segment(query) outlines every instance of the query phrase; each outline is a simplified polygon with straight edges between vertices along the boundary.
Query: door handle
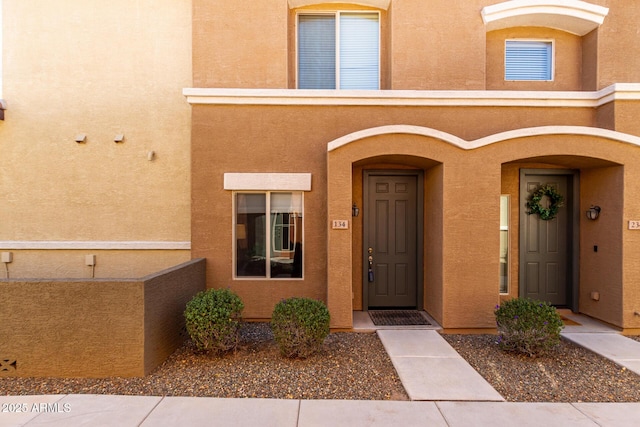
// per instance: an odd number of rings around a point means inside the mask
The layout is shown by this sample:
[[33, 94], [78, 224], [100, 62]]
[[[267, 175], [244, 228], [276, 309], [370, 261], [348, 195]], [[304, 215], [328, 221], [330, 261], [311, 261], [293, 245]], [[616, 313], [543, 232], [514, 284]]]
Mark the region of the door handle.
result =
[[[373, 282], [374, 280], [373, 261], [373, 257], [372, 255], [369, 255], [368, 258], [369, 265], [368, 270], [368, 280], [369, 282]], [[370, 254], [372, 253], [372, 249], [370, 248], [369, 248], [369, 252]]]

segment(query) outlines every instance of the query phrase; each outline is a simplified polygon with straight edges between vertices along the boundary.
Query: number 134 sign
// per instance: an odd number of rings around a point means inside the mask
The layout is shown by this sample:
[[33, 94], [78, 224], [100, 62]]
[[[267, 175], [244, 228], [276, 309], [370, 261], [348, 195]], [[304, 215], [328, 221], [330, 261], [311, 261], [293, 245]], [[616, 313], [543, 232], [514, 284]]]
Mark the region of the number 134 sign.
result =
[[348, 229], [349, 227], [349, 221], [347, 220], [333, 220], [332, 223], [332, 229]]

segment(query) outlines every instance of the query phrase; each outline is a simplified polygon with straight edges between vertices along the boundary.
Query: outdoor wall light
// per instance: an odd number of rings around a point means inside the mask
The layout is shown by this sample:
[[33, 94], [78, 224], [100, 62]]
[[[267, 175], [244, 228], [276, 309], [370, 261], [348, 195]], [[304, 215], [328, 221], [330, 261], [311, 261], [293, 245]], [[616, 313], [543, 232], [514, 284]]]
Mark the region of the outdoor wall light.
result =
[[116, 134], [114, 138], [114, 142], [118, 143], [122, 143], [124, 140], [124, 134]]
[[75, 142], [80, 143], [85, 143], [86, 141], [86, 134], [82, 133], [75, 135]]
[[593, 206], [593, 205], [586, 211], [586, 215], [588, 219], [592, 220], [596, 220], [599, 216], [601, 209], [599, 206]]
[[354, 203], [352, 207], [352, 216], [354, 217], [358, 217], [360, 212], [360, 211], [356, 204]]

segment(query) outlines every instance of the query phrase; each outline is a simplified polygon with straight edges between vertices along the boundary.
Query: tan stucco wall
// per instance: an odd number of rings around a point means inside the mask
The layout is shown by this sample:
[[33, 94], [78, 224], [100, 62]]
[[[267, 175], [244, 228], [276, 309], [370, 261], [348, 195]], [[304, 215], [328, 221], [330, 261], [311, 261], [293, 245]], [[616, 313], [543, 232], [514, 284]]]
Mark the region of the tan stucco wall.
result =
[[[487, 205], [498, 206], [500, 193], [512, 194], [511, 296], [517, 296], [518, 188], [519, 168], [542, 168], [599, 169], [617, 163], [633, 169], [636, 146], [593, 137], [559, 135], [509, 140], [468, 151], [438, 140], [416, 135], [382, 135], [354, 141], [327, 154], [327, 142], [354, 131], [399, 122], [429, 127], [435, 125], [455, 135], [484, 136], [521, 124], [533, 126], [558, 122], [590, 127], [597, 118], [592, 109], [512, 108], [434, 108], [380, 107], [194, 106], [193, 151], [194, 190], [193, 231], [194, 255], [209, 259], [208, 287], [230, 286], [248, 300], [247, 317], [268, 318], [276, 300], [289, 295], [304, 295], [326, 299], [332, 311], [333, 327], [350, 327], [352, 309], [361, 308], [361, 259], [357, 241], [362, 232], [360, 218], [351, 218], [351, 207], [354, 200], [362, 208], [361, 170], [373, 167], [386, 168], [418, 167], [425, 171], [425, 244], [424, 305], [446, 328], [493, 327], [493, 306], [498, 302], [498, 235], [485, 232], [499, 227], [499, 209], [487, 210]], [[312, 174], [312, 190], [305, 194], [305, 276], [302, 281], [233, 280], [232, 275], [232, 192], [223, 190], [223, 172], [303, 172]], [[330, 230], [331, 219], [350, 219], [352, 226], [347, 230]], [[619, 306], [607, 312], [607, 319], [623, 318]], [[631, 202], [628, 209], [618, 215], [633, 215], [636, 202]], [[625, 277], [624, 286], [634, 287], [637, 279]], [[611, 283], [611, 293], [620, 292], [621, 282]], [[611, 273], [621, 276], [624, 267], [620, 265]], [[622, 239], [616, 249], [606, 255], [616, 257]], [[596, 183], [586, 180], [587, 189]], [[607, 180], [606, 191], [613, 191]], [[222, 150], [233, 145], [237, 150]], [[635, 323], [627, 321], [625, 328]]]
[[0, 343], [0, 359], [15, 361], [15, 370], [1, 372], [2, 376], [37, 377], [45, 376], [62, 377], [84, 377], [145, 376], [165, 360], [185, 339], [183, 313], [187, 302], [198, 292], [204, 289], [204, 260], [194, 260], [144, 278], [124, 280], [0, 280], [0, 292], [3, 296], [3, 305], [12, 309], [0, 311]]
[[4, 325], [1, 334], [3, 345], [1, 350], [3, 358], [16, 361], [16, 370], [9, 373], [16, 376], [140, 376], [144, 375], [143, 284], [135, 281], [118, 282], [105, 280], [89, 284], [85, 281], [62, 281], [1, 281], [0, 286], [5, 302], [12, 310], [0, 310], [0, 319]]
[[598, 37], [599, 33], [597, 29], [596, 29], [582, 37], [582, 90], [592, 91], [598, 89]]
[[[501, 88], [516, 89], [522, 86], [532, 90], [591, 90], [600, 89], [616, 82], [631, 82], [640, 80], [640, 48], [635, 30], [640, 5], [633, 1], [592, 0], [588, 3], [611, 8], [603, 24], [591, 33], [581, 36], [558, 30], [530, 27], [511, 28], [487, 33], [481, 14], [483, 8], [500, 2], [488, 0], [453, 2], [449, 0], [405, 0], [392, 2], [387, 10], [381, 10], [381, 89], [476, 90]], [[344, 10], [351, 9], [372, 10], [371, 6], [336, 2], [311, 4], [298, 8], [290, 8], [286, 0], [272, 1], [260, 0], [249, 3], [237, 2], [194, 0], [194, 30], [193, 34], [194, 62], [194, 86], [200, 87], [289, 88], [295, 88], [296, 47], [295, 15], [298, 10]], [[516, 83], [503, 81], [503, 42], [497, 39], [503, 36], [554, 39], [556, 43], [556, 77], [553, 82]]]
[[[0, 265], [0, 278], [6, 278], [7, 270], [10, 278], [91, 278], [92, 274], [97, 278], [133, 278], [159, 271], [177, 263], [188, 261], [191, 257], [190, 250], [96, 250], [92, 249], [76, 250], [59, 249], [49, 250], [28, 250], [2, 249], [13, 254], [13, 261], [7, 265]], [[85, 264], [87, 255], [95, 255], [96, 264], [94, 268]]]
[[[439, 166], [429, 168], [426, 181], [425, 234], [430, 241], [425, 241], [425, 305], [442, 325], [449, 328], [480, 327], [491, 327], [493, 322], [491, 309], [498, 303], [497, 286], [498, 258], [493, 255], [498, 253], [498, 232], [493, 237], [484, 232], [488, 229], [498, 229], [499, 219], [499, 209], [479, 218], [476, 213], [481, 203], [482, 211], [490, 199], [478, 193], [490, 194], [493, 186], [499, 188], [500, 170], [492, 177], [485, 172], [488, 168], [481, 166], [486, 159], [467, 155], [463, 150], [438, 140], [412, 135], [392, 134], [359, 140], [328, 153], [329, 170], [339, 174], [339, 166], [359, 161], [364, 156], [378, 157], [390, 154], [421, 157], [425, 163], [443, 163], [444, 177]], [[336, 180], [329, 179], [328, 217], [336, 216], [342, 207], [339, 202], [351, 191]], [[350, 241], [333, 241], [331, 236], [337, 232], [329, 231], [332, 250], [329, 255], [330, 266], [335, 262], [346, 266], [346, 261], [339, 256], [343, 251], [339, 244], [351, 245]], [[329, 276], [329, 295], [342, 292], [344, 282]], [[483, 170], [483, 180], [470, 185], [471, 172]], [[335, 316], [336, 327], [348, 319], [340, 319]], [[496, 281], [495, 286], [486, 286], [492, 280]], [[442, 203], [438, 200], [441, 191]]]
[[[587, 137], [567, 136], [550, 136], [528, 141], [522, 140], [507, 141], [467, 153], [461, 159], [451, 155], [443, 158], [445, 171], [444, 275], [442, 287], [444, 308], [443, 325], [449, 328], [456, 328], [489, 326], [492, 307], [488, 304], [497, 292], [497, 265], [490, 259], [483, 259], [487, 252], [492, 254], [492, 234], [486, 235], [486, 230], [497, 229], [498, 221], [483, 209], [492, 194], [498, 195], [494, 185], [484, 178], [491, 169], [498, 170], [500, 164], [520, 158], [530, 158], [534, 160], [502, 167], [503, 191], [513, 191], [517, 207], [517, 173], [520, 167], [552, 168], [578, 168], [586, 178], [579, 183], [582, 191], [578, 212], [574, 212], [577, 221], [584, 226], [580, 228], [581, 244], [577, 250], [580, 258], [579, 271], [579, 288], [580, 310], [618, 326], [626, 328], [637, 328], [638, 320], [633, 313], [639, 301], [632, 291], [637, 287], [637, 275], [625, 274], [623, 287], [622, 274], [630, 268], [635, 274], [634, 262], [626, 257], [623, 265], [622, 256], [623, 242], [611, 230], [620, 229], [624, 218], [638, 211], [635, 202], [631, 210], [621, 210], [622, 200], [628, 200], [629, 188], [625, 197], [622, 193], [621, 178], [622, 167], [610, 168], [610, 162], [626, 162], [626, 168], [636, 170], [638, 166], [632, 158], [636, 147]], [[366, 146], [362, 140], [361, 152], [371, 156], [384, 149], [394, 152], [404, 151], [408, 145], [406, 137], [397, 135], [385, 141], [384, 148], [378, 147], [375, 139], [368, 140]], [[601, 206], [608, 206], [609, 219], [587, 224], [581, 217], [595, 196]], [[458, 184], [471, 179], [470, 173], [452, 171], [451, 164], [458, 164], [470, 171], [475, 171], [471, 175], [484, 177], [481, 181], [475, 180], [473, 186]], [[587, 303], [594, 285], [601, 288], [601, 301], [595, 305]], [[606, 242], [600, 246], [595, 260], [592, 255], [593, 239]], [[512, 269], [517, 272], [517, 250], [512, 255]], [[519, 235], [516, 226], [511, 237], [513, 247], [518, 248], [514, 240]], [[625, 299], [629, 307], [623, 307], [621, 296], [622, 292], [630, 297]], [[577, 153], [580, 157], [561, 157], [560, 153]], [[634, 231], [626, 231], [627, 239], [636, 240]], [[342, 147], [329, 155], [329, 164], [339, 151], [348, 147]], [[517, 279], [511, 291], [513, 296], [518, 296]], [[517, 224], [519, 215], [517, 210], [510, 223]], [[547, 153], [546, 162], [535, 154]], [[472, 213], [483, 212], [480, 222]], [[430, 292], [430, 285], [427, 281], [424, 292]], [[329, 215], [332, 211], [332, 197], [329, 202]], [[426, 140], [420, 151], [430, 145]], [[487, 324], [480, 322], [481, 318], [488, 319]], [[503, 174], [510, 171], [511, 179]], [[631, 249], [626, 242], [623, 247]], [[334, 284], [330, 282], [329, 293]]]
[[221, 0], [192, 0], [194, 29], [193, 38], [193, 79], [195, 87], [240, 87], [263, 88], [285, 88], [287, 83], [287, 32], [288, 10], [287, 0], [253, 0], [249, 2]]
[[[580, 194], [579, 211], [573, 213], [580, 226], [579, 301], [579, 310], [623, 328], [637, 328], [639, 317], [633, 315], [640, 302], [635, 292], [638, 287], [638, 276], [634, 257], [638, 256], [639, 247], [637, 241], [640, 236], [636, 230], [628, 230], [628, 221], [638, 216], [640, 205], [636, 183], [639, 164], [635, 146], [587, 137], [550, 136], [536, 139], [536, 143], [527, 143], [523, 140], [500, 144], [504, 154], [509, 152], [534, 161], [529, 167], [560, 167], [578, 169], [580, 178]], [[593, 222], [586, 220], [585, 212], [593, 203], [603, 208], [603, 217]], [[598, 303], [590, 300], [591, 291], [600, 291], [601, 299]], [[538, 150], [548, 152], [551, 156], [544, 158], [537, 157], [534, 152]], [[560, 155], [573, 152], [579, 153], [580, 157], [572, 158]], [[598, 245], [598, 253], [593, 252], [593, 245]], [[546, 166], [535, 159], [546, 160]], [[496, 150], [496, 157], [503, 158]], [[516, 224], [512, 213], [512, 225]], [[625, 166], [612, 166], [612, 163]]]
[[[585, 172], [587, 187], [581, 195], [597, 194], [596, 185], [603, 185], [625, 203], [615, 219], [622, 224], [640, 208], [633, 200], [637, 147], [603, 138], [564, 135], [515, 138], [466, 152], [434, 137], [407, 134], [379, 135], [356, 140], [327, 154], [327, 143], [354, 132], [386, 125], [414, 125], [445, 132], [469, 141], [506, 131], [541, 126], [568, 125], [611, 129], [638, 135], [639, 103], [618, 101], [597, 107], [543, 106], [480, 106], [395, 106], [367, 105], [322, 105], [322, 99], [309, 94], [307, 99], [292, 97], [292, 105], [267, 105], [260, 100], [241, 105], [193, 105], [192, 173], [193, 183], [192, 236], [194, 255], [208, 258], [208, 287], [230, 286], [248, 300], [247, 316], [266, 319], [279, 298], [297, 294], [325, 299], [332, 311], [332, 327], [350, 327], [353, 309], [362, 308], [362, 263], [361, 252], [362, 218], [351, 218], [351, 204], [362, 202], [362, 174], [364, 169], [415, 167], [424, 171], [425, 226], [424, 271], [424, 305], [446, 328], [493, 327], [493, 308], [498, 301], [499, 194], [511, 194], [511, 296], [517, 296], [519, 168], [566, 168]], [[640, 13], [631, 2], [591, 1], [612, 8], [603, 26], [583, 36], [546, 28], [522, 27], [487, 32], [480, 13], [483, 7], [498, 3], [490, 0], [475, 0], [466, 2], [406, 0], [392, 1], [388, 10], [381, 11], [381, 88], [417, 90], [523, 90], [576, 91], [601, 89], [612, 83], [640, 81], [634, 59], [626, 60], [627, 51], [638, 49], [632, 22]], [[254, 7], [196, 0], [194, 7], [194, 84], [199, 87], [296, 88], [295, 9], [289, 9], [286, 1], [274, 2], [258, 1]], [[312, 174], [312, 190], [305, 194], [305, 276], [301, 281], [233, 280], [232, 193], [223, 189], [224, 172], [296, 172]], [[555, 73], [553, 82], [503, 82], [505, 38], [547, 38], [555, 41]], [[611, 273], [623, 281], [610, 284], [606, 291], [613, 295], [637, 287], [627, 250], [634, 254], [635, 233], [623, 230], [620, 241], [610, 240], [616, 250], [599, 255], [609, 260], [624, 247], [625, 261]], [[637, 321], [619, 306], [599, 309], [599, 316], [618, 320], [619, 326], [635, 327]], [[591, 179], [616, 165], [624, 165], [624, 191], [613, 179]], [[311, 5], [305, 2], [305, 11], [367, 8], [338, 3]], [[331, 230], [328, 223], [333, 219], [350, 219], [349, 230]], [[227, 24], [244, 20], [252, 26]], [[616, 45], [619, 30], [623, 41]], [[582, 246], [578, 255], [587, 256]], [[586, 231], [580, 238], [591, 239]], [[524, 99], [532, 93], [520, 92]]]
[[[189, 172], [190, 110], [181, 93], [183, 87], [191, 86], [191, 5], [189, 1], [169, 0], [132, 2], [125, 0], [81, 2], [20, 0], [3, 2], [3, 95], [8, 107], [0, 133], [0, 241], [190, 241], [189, 208]], [[66, 264], [68, 255], [52, 251], [41, 254], [43, 268], [33, 262], [31, 255], [15, 251], [13, 269], [17, 277], [32, 277], [36, 274], [56, 278], [55, 269], [72, 270], [77, 264]], [[110, 267], [115, 275], [122, 268], [133, 270], [137, 278], [142, 272], [135, 269], [140, 260], [135, 255], [127, 266], [101, 264], [106, 273]], [[185, 253], [162, 255], [168, 263], [151, 262], [164, 268], [185, 259]], [[73, 140], [80, 133], [86, 134], [86, 142], [79, 144]], [[124, 134], [124, 143], [114, 143], [115, 134]], [[148, 151], [155, 151], [155, 160], [147, 161]]]
[[184, 313], [187, 304], [197, 293], [206, 289], [205, 282], [205, 259], [196, 259], [166, 270], [160, 271], [144, 278], [144, 374], [148, 374], [165, 361], [187, 338]]
[[[581, 255], [580, 259], [581, 271], [580, 283], [581, 287], [579, 304], [581, 312], [606, 321], [615, 325], [623, 325], [623, 305], [623, 247], [622, 242], [624, 223], [623, 204], [624, 178], [624, 167], [618, 167], [583, 169], [580, 175], [581, 193], [580, 213], [581, 222], [580, 235]], [[598, 219], [593, 221], [586, 219], [585, 211], [595, 204], [603, 209]], [[600, 295], [598, 301], [591, 299], [591, 292], [596, 292]]]
[[637, 24], [640, 13], [640, 3], [633, 0], [593, 0], [588, 2], [609, 7], [609, 13], [603, 24], [598, 31], [598, 90], [615, 82], [640, 82], [640, 43], [638, 43]]
[[[292, 296], [304, 296], [326, 301], [327, 247], [325, 223], [306, 219], [316, 217], [326, 218], [326, 164], [324, 160], [325, 152], [305, 136], [309, 128], [289, 125], [290, 121], [304, 120], [308, 113], [303, 109], [287, 108], [268, 111], [257, 107], [219, 108], [206, 106], [193, 108], [192, 173], [193, 196], [192, 211], [192, 256], [207, 258], [207, 287], [232, 287], [242, 298], [246, 307], [243, 315], [247, 318], [270, 318], [275, 304], [284, 298]], [[295, 172], [312, 173], [311, 191], [304, 193], [304, 256], [303, 263], [304, 279], [272, 280], [233, 279], [233, 258], [232, 219], [233, 192], [223, 189], [224, 172]], [[282, 128], [275, 127], [265, 133], [264, 123], [271, 123]]]
[[463, 2], [453, 2], [446, 0], [437, 0], [426, 3], [421, 0], [392, 1], [391, 12], [391, 52], [392, 80], [391, 89], [439, 90], [444, 89], [457, 90], [466, 89], [470, 90], [485, 89], [485, 30], [480, 14], [482, 7], [490, 2], [475, 0], [467, 0]]

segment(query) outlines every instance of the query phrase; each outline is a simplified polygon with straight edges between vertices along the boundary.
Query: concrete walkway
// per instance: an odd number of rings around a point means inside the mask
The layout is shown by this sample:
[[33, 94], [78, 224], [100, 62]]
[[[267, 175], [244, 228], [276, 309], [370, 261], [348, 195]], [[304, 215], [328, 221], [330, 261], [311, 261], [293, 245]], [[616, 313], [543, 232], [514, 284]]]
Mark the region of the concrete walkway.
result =
[[[174, 426], [354, 426], [492, 426], [630, 426], [639, 425], [640, 403], [508, 403], [458, 355], [436, 331], [416, 328], [407, 330], [387, 329], [377, 331], [412, 401], [283, 400], [259, 399], [231, 399], [142, 396], [84, 395], [0, 396], [0, 426]], [[640, 374], [640, 343], [624, 337], [609, 327], [586, 317], [563, 313], [568, 318], [580, 325], [567, 325], [562, 335]]]
[[613, 329], [597, 321], [587, 317], [563, 311], [561, 315], [579, 324], [577, 325], [566, 325], [561, 334], [564, 338], [592, 351], [637, 374], [640, 375], [640, 342], [634, 340], [623, 336]]
[[410, 399], [432, 401], [444, 400], [463, 401], [504, 401], [503, 397], [464, 359], [451, 347], [437, 331], [431, 330], [379, 330], [377, 333], [385, 348], [395, 368]]

